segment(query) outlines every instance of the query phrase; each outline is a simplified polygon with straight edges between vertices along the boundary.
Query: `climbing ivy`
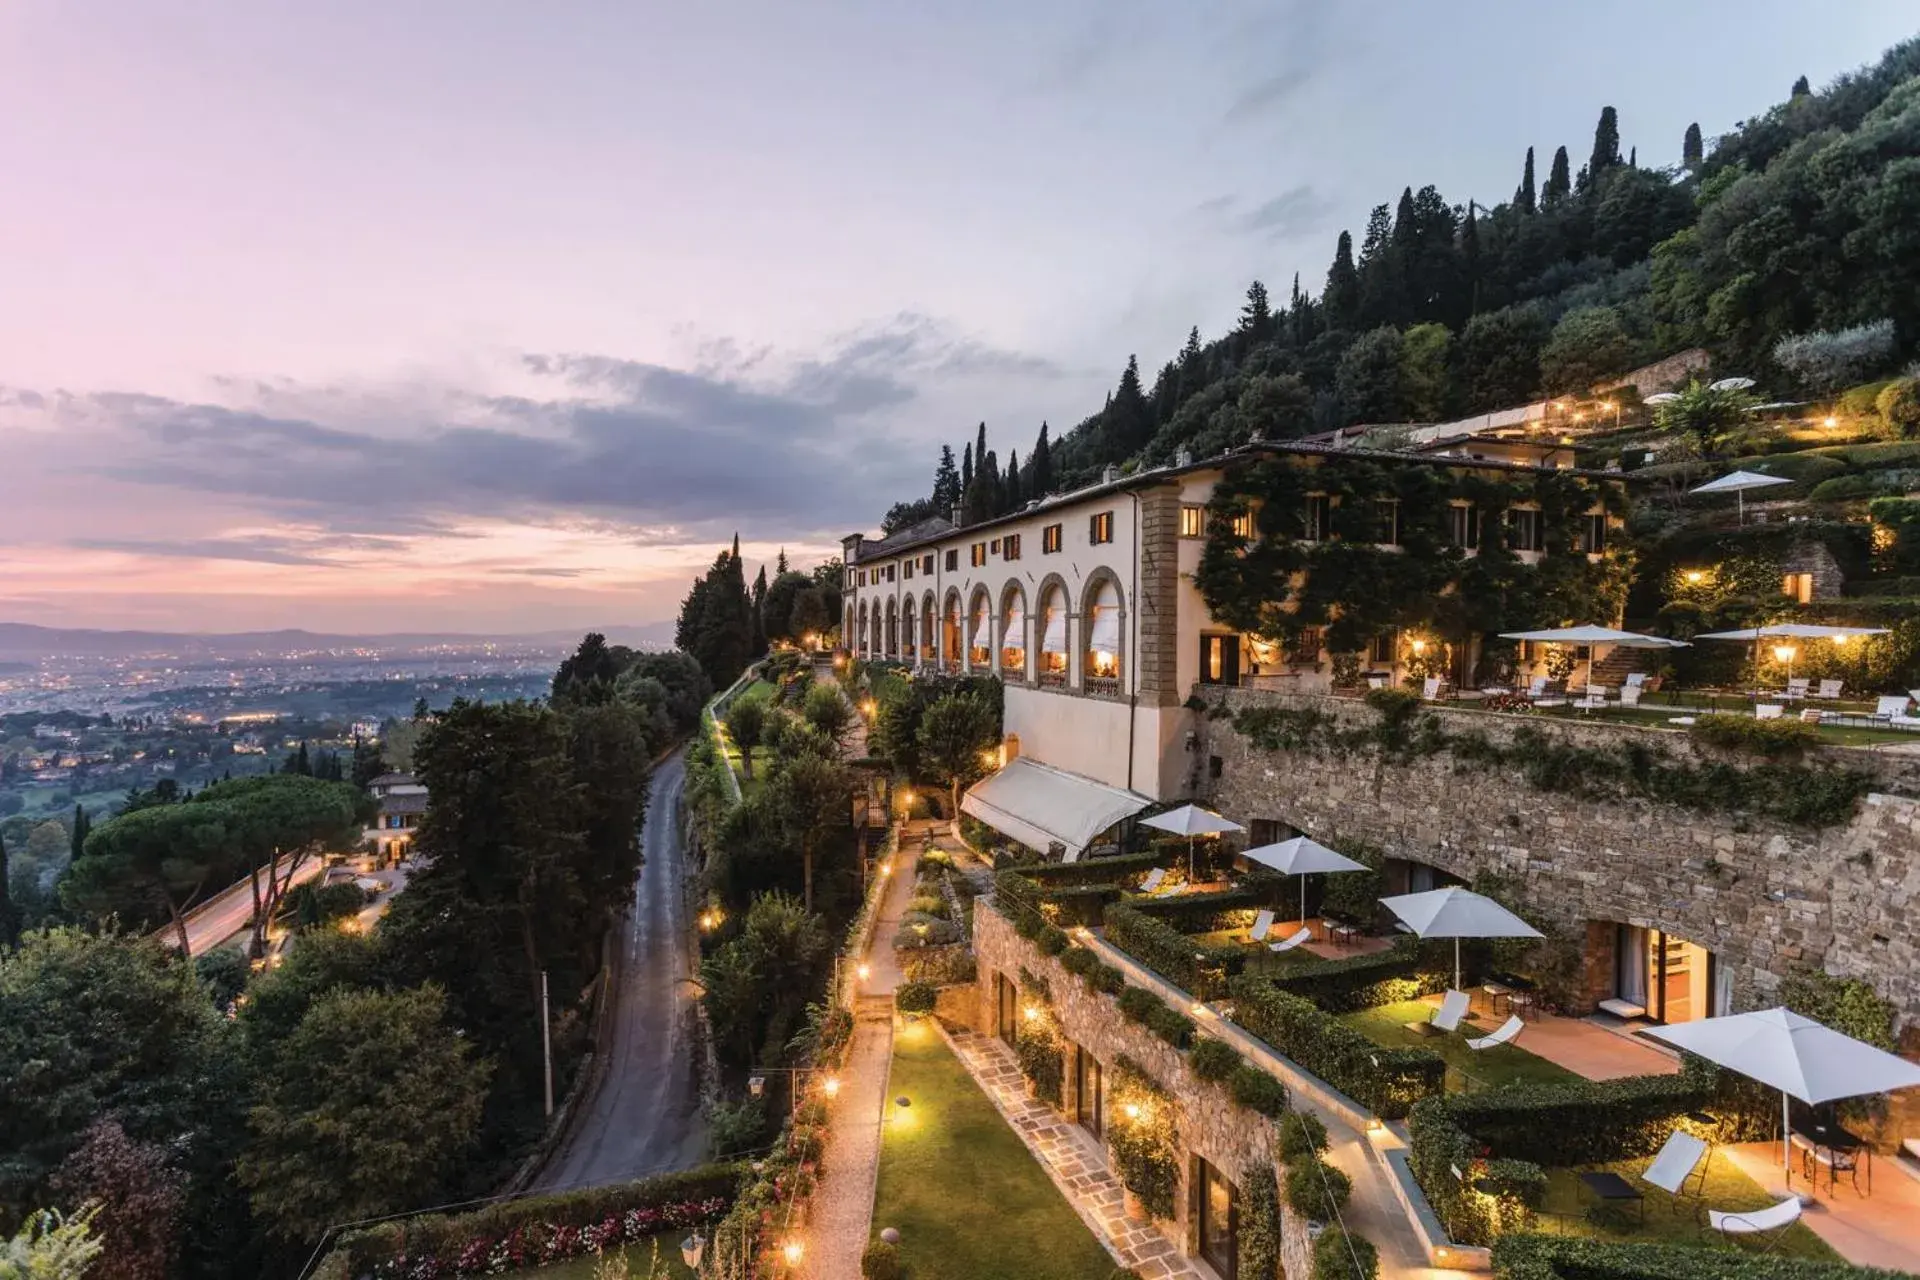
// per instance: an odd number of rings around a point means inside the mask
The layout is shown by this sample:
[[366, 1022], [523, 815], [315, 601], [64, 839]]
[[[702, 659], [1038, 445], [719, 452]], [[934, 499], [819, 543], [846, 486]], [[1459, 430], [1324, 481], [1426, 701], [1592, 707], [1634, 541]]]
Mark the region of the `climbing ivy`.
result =
[[1337, 757], [1369, 756], [1384, 764], [1403, 764], [1417, 757], [1448, 753], [1462, 766], [1508, 768], [1537, 790], [1592, 800], [1641, 798], [1709, 812], [1744, 812], [1802, 826], [1821, 827], [1845, 823], [1874, 780], [1870, 773], [1825, 765], [1774, 761], [1745, 766], [1728, 762], [1680, 760], [1655, 742], [1628, 741], [1609, 747], [1588, 747], [1561, 740], [1531, 725], [1520, 726], [1504, 744], [1479, 730], [1449, 731], [1441, 720], [1399, 691], [1379, 690], [1367, 695], [1376, 721], [1348, 728], [1335, 715], [1309, 708], [1245, 707], [1232, 715], [1233, 725], [1253, 746], [1268, 751], [1296, 751]]
[[[1353, 653], [1379, 633], [1414, 628], [1454, 637], [1613, 617], [1625, 600], [1630, 554], [1612, 547], [1594, 561], [1581, 550], [1581, 514], [1598, 507], [1617, 515], [1625, 508], [1619, 486], [1555, 470], [1498, 472], [1402, 463], [1387, 465], [1366, 456], [1267, 456], [1229, 469], [1213, 492], [1207, 541], [1194, 580], [1215, 619], [1251, 634], [1291, 642], [1307, 627], [1325, 627], [1329, 650]], [[1504, 513], [1519, 503], [1540, 509], [1545, 553], [1536, 565], [1526, 563], [1506, 545]], [[1450, 541], [1450, 507], [1461, 500], [1473, 506], [1482, 522], [1478, 553], [1471, 556]], [[1305, 537], [1309, 494], [1330, 495], [1329, 535], [1310, 542]], [[1383, 547], [1383, 502], [1397, 503], [1398, 548]], [[1251, 516], [1252, 538], [1236, 534], [1235, 521]]]

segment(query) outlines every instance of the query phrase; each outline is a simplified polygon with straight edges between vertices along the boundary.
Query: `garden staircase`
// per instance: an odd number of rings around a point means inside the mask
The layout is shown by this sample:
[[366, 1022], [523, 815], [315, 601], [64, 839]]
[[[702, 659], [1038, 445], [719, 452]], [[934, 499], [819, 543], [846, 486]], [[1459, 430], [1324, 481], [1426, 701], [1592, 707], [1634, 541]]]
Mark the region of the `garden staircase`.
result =
[[[1593, 664], [1591, 681], [1596, 685], [1617, 689], [1625, 683], [1627, 676], [1637, 671], [1650, 671], [1654, 651], [1633, 649], [1625, 646], [1615, 646], [1607, 656]], [[1576, 674], [1583, 672], [1585, 668], [1583, 664], [1576, 669]]]

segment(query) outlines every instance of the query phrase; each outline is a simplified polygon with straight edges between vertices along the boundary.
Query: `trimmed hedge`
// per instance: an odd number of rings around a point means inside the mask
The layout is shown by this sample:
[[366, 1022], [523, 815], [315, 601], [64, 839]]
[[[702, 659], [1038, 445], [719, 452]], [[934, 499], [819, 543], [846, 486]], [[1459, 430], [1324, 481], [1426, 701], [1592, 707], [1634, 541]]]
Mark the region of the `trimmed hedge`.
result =
[[1158, 1037], [1175, 1048], [1184, 1051], [1191, 1044], [1195, 1025], [1191, 1018], [1174, 1010], [1154, 992], [1138, 986], [1126, 986], [1119, 993], [1117, 1004], [1122, 1014], [1130, 1020], [1143, 1024]]
[[550, 1195], [531, 1196], [458, 1215], [422, 1215], [345, 1233], [315, 1270], [312, 1280], [352, 1280], [405, 1260], [409, 1265], [430, 1258], [442, 1260], [444, 1274], [479, 1274], [453, 1270], [463, 1251], [482, 1241], [502, 1239], [518, 1231], [527, 1239], [550, 1228], [574, 1231], [597, 1227], [632, 1213], [647, 1215], [689, 1205], [702, 1205], [703, 1213], [684, 1222], [663, 1223], [661, 1228], [691, 1226], [718, 1216], [733, 1201], [749, 1171], [745, 1163], [716, 1164], [635, 1181]]
[[1327, 1013], [1344, 1013], [1410, 1000], [1448, 989], [1451, 978], [1448, 968], [1427, 963], [1421, 955], [1422, 947], [1416, 938], [1402, 938], [1390, 951], [1364, 956], [1325, 960], [1269, 979], [1278, 990], [1306, 998]]
[[1165, 861], [1157, 851], [1088, 859], [1069, 863], [1054, 863], [1024, 867], [1018, 872], [1049, 889], [1075, 885], [1098, 884], [1116, 884], [1131, 878], [1136, 873], [1143, 875]]
[[1234, 1103], [1274, 1120], [1288, 1113], [1288, 1091], [1282, 1082], [1264, 1070], [1242, 1061], [1232, 1069], [1226, 1078], [1229, 1093]]
[[1406, 1116], [1416, 1101], [1444, 1090], [1446, 1063], [1436, 1052], [1422, 1048], [1395, 1049], [1383, 1047], [1302, 997], [1278, 990], [1271, 981], [1255, 975], [1242, 975], [1232, 981], [1236, 1023], [1268, 1042], [1275, 1050], [1388, 1120]]
[[1900, 1280], [1906, 1273], [1836, 1262], [1653, 1244], [1615, 1243], [1587, 1237], [1517, 1234], [1500, 1237], [1492, 1246], [1493, 1274], [1501, 1280], [1768, 1280]]
[[1204, 1081], [1216, 1083], [1226, 1079], [1242, 1062], [1238, 1052], [1223, 1041], [1207, 1037], [1198, 1038], [1191, 1051], [1189, 1064], [1195, 1075]]
[[1105, 940], [1176, 986], [1204, 1001], [1217, 995], [1223, 978], [1230, 978], [1243, 970], [1247, 951], [1238, 945], [1207, 945], [1199, 942], [1162, 920], [1146, 914], [1130, 903], [1109, 905], [1105, 913]]
[[1257, 885], [1242, 885], [1227, 890], [1177, 895], [1165, 898], [1138, 897], [1127, 899], [1126, 906], [1159, 920], [1184, 933], [1201, 933], [1227, 929], [1250, 928], [1258, 908], [1268, 904], [1272, 894], [1267, 888]]
[[1298, 1161], [1288, 1166], [1285, 1183], [1285, 1198], [1289, 1208], [1311, 1221], [1330, 1223], [1336, 1221], [1339, 1211], [1350, 1199], [1352, 1187], [1351, 1179], [1339, 1169], [1320, 1159]]
[[1375, 1246], [1365, 1238], [1337, 1228], [1330, 1228], [1315, 1241], [1313, 1251], [1313, 1280], [1376, 1280], [1379, 1273], [1378, 1255]]

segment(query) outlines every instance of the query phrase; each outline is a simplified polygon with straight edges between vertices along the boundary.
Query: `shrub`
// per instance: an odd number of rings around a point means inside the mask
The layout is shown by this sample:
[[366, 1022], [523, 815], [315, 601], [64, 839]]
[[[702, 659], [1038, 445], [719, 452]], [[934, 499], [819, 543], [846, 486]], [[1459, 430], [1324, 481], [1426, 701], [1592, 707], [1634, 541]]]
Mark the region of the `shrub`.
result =
[[1251, 1064], [1241, 1063], [1232, 1069], [1227, 1078], [1229, 1093], [1235, 1103], [1271, 1118], [1279, 1118], [1287, 1113], [1288, 1093], [1284, 1084], [1269, 1073]]
[[1287, 1168], [1285, 1185], [1286, 1204], [1295, 1212], [1312, 1221], [1327, 1223], [1334, 1222], [1338, 1213], [1351, 1196], [1351, 1181], [1342, 1171], [1323, 1160], [1317, 1159], [1297, 1161]]
[[1095, 990], [1108, 994], [1116, 995], [1122, 992], [1126, 986], [1124, 975], [1117, 967], [1098, 961], [1098, 966], [1092, 974], [1090, 981]]
[[1314, 1242], [1313, 1280], [1377, 1280], [1379, 1269], [1377, 1249], [1366, 1238], [1332, 1227]]
[[1423, 964], [1418, 939], [1401, 939], [1392, 950], [1371, 955], [1321, 961], [1270, 979], [1277, 989], [1306, 998], [1327, 1013], [1343, 1013], [1410, 1000], [1447, 989], [1451, 975], [1441, 967]]
[[1090, 948], [1074, 945], [1067, 948], [1060, 957], [1060, 964], [1068, 973], [1086, 980], [1101, 966], [1102, 962]]
[[897, 1010], [904, 1013], [924, 1013], [932, 1011], [935, 1006], [937, 993], [932, 984], [925, 982], [911, 981], [900, 984], [895, 990], [895, 1005]]
[[1119, 1008], [1126, 1017], [1144, 1025], [1159, 1038], [1176, 1048], [1184, 1050], [1191, 1042], [1194, 1026], [1192, 1019], [1168, 1006], [1161, 998], [1145, 988], [1126, 985], [1119, 995]]
[[1068, 948], [1070, 939], [1065, 931], [1049, 924], [1041, 930], [1035, 942], [1042, 954], [1049, 956], [1058, 956]]
[[1050, 1026], [1024, 1021], [1015, 1037], [1015, 1055], [1023, 1075], [1032, 1086], [1035, 1098], [1057, 1107], [1062, 1101], [1064, 1055], [1060, 1041]]
[[874, 1241], [868, 1245], [862, 1256], [861, 1273], [864, 1280], [903, 1280], [909, 1273], [896, 1245], [883, 1241]]
[[1446, 1065], [1437, 1053], [1423, 1048], [1387, 1049], [1300, 997], [1277, 990], [1272, 982], [1255, 975], [1242, 975], [1233, 982], [1237, 1022], [1287, 1057], [1388, 1120], [1405, 1116], [1417, 1100], [1443, 1090]]
[[909, 900], [906, 908], [908, 912], [924, 914], [930, 916], [943, 915], [946, 911], [946, 903], [943, 897], [927, 893], [915, 893]]
[[1816, 727], [1796, 720], [1761, 720], [1741, 715], [1705, 714], [1697, 717], [1688, 732], [1695, 741], [1713, 747], [1776, 759], [1797, 757], [1810, 747], [1819, 745], [1820, 736]]
[[1274, 1280], [1281, 1275], [1281, 1217], [1276, 1180], [1271, 1164], [1263, 1161], [1249, 1166], [1244, 1170], [1240, 1183], [1241, 1194], [1237, 1260], [1239, 1274], [1247, 1280]]
[[1678, 1248], [1665, 1244], [1619, 1243], [1588, 1237], [1529, 1234], [1504, 1236], [1493, 1243], [1494, 1275], [1512, 1280], [1690, 1280], [1721, 1280], [1734, 1274], [1745, 1280], [1865, 1280], [1869, 1277], [1889, 1277], [1892, 1273], [1860, 1268], [1844, 1262], [1748, 1254], [1742, 1256], [1711, 1249]]
[[1226, 1079], [1241, 1062], [1240, 1056], [1231, 1046], [1220, 1040], [1204, 1037], [1197, 1039], [1190, 1053], [1189, 1064], [1196, 1076], [1205, 1081], [1218, 1082]]
[[1906, 377], [1886, 385], [1880, 392], [1875, 403], [1876, 409], [1891, 429], [1904, 439], [1920, 435], [1920, 377]]
[[1279, 1144], [1282, 1161], [1289, 1164], [1315, 1157], [1329, 1146], [1328, 1134], [1324, 1124], [1316, 1114], [1304, 1111], [1292, 1111], [1284, 1117], [1279, 1126]]
[[1240, 972], [1245, 963], [1246, 950], [1236, 945], [1207, 946], [1131, 905], [1118, 903], [1105, 908], [1106, 940], [1182, 989], [1204, 1000], [1216, 994], [1224, 979]]

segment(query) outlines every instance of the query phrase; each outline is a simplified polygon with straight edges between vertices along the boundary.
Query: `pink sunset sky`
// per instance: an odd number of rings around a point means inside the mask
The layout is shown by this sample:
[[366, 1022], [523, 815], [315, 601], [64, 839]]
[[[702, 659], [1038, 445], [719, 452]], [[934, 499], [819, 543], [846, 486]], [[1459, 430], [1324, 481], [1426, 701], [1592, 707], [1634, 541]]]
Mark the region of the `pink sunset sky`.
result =
[[1822, 83], [1912, 32], [1910, 3], [1867, 0], [1816, 10], [1784, 0], [1566, 6], [1521, 1], [1405, 7], [1390, 24], [1330, 1], [1174, 6], [1140, 0], [975, 5], [371, 2], [205, 5], [15, 0], [0, 18], [0, 621], [135, 628], [525, 631], [644, 624], [672, 617], [687, 582], [737, 529], [750, 561], [787, 552], [803, 568], [926, 487], [939, 442], [965, 440], [983, 418], [998, 447], [1027, 450], [1043, 418], [1060, 432], [1097, 407], [1131, 351], [1154, 368], [1196, 323], [1209, 336], [1229, 324], [1249, 279], [1318, 290], [1336, 235], [1410, 182], [1488, 205], [1508, 198], [1526, 146], [1585, 152], [1600, 105], [1613, 103], [1642, 164], [1673, 164], [1690, 120], [1712, 135], [1781, 99], [1798, 74]]

